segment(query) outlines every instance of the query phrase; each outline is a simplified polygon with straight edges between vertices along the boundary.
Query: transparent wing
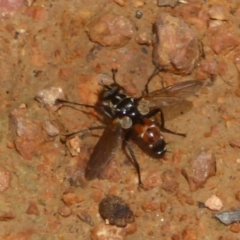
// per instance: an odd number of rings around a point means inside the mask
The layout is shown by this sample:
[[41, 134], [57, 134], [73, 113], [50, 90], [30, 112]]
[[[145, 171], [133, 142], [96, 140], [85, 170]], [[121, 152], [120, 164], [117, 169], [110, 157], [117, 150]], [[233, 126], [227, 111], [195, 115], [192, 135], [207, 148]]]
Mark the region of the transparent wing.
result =
[[142, 97], [139, 101], [139, 105], [144, 105], [150, 107], [162, 107], [169, 106], [182, 102], [183, 100], [197, 92], [201, 87], [203, 85], [202, 81], [192, 80], [191, 81], [187, 81], [178, 83], [152, 92], [143, 96]]
[[121, 138], [122, 129], [117, 119], [115, 119], [107, 126], [102, 135], [98, 141], [91, 155], [87, 165], [85, 173], [85, 177], [88, 181], [101, 176], [100, 175], [101, 173], [110, 161], [116, 150], [119, 144], [119, 141]]

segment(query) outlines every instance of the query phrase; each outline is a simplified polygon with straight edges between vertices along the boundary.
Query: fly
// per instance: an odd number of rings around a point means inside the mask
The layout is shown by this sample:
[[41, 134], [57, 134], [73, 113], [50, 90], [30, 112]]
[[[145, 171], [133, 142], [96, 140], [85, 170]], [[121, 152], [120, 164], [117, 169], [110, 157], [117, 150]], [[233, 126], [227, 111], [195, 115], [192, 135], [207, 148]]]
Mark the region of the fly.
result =
[[[130, 97], [123, 88], [117, 83], [115, 78], [117, 70], [112, 70], [114, 83], [110, 85], [101, 84], [103, 88], [103, 90], [99, 96], [100, 104], [94, 105], [88, 105], [69, 101], [57, 98], [56, 103], [64, 103], [77, 105], [89, 108], [93, 108], [101, 112], [109, 118], [109, 121], [106, 127], [97, 127], [89, 128], [88, 130], [104, 128], [103, 134], [99, 139], [89, 159], [85, 172], [85, 178], [88, 180], [92, 180], [100, 177], [101, 173], [109, 163], [115, 152], [118, 146], [120, 141], [122, 141], [122, 145], [125, 150], [128, 150], [133, 164], [137, 172], [139, 185], [143, 186], [141, 178], [140, 168], [139, 164], [131, 147], [129, 141], [134, 134], [138, 136], [149, 151], [151, 153], [159, 157], [163, 156], [166, 151], [166, 143], [161, 132], [165, 132], [185, 137], [187, 135], [183, 133], [178, 133], [166, 128], [165, 125], [164, 115], [161, 109], [163, 107], [174, 105], [180, 103], [185, 99], [198, 91], [202, 85], [202, 82], [196, 80], [181, 82], [149, 93], [148, 88], [148, 84], [156, 72], [153, 73], [147, 82], [145, 89], [145, 93], [139, 98]], [[151, 118], [160, 113], [160, 123]], [[71, 136], [84, 131], [86, 130], [67, 135]]]

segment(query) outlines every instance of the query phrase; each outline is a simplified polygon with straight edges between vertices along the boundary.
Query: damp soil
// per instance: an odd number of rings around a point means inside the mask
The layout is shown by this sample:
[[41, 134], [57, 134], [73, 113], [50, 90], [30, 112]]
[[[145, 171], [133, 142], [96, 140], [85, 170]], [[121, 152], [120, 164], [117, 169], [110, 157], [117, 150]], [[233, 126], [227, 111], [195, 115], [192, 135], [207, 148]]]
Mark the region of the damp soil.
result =
[[[96, 237], [94, 229], [105, 224], [98, 211], [99, 202], [109, 194], [121, 197], [128, 205], [135, 217], [136, 228], [121, 239], [165, 239], [192, 239], [239, 239], [240, 225], [236, 223], [226, 226], [213, 217], [218, 211], [200, 207], [199, 202], [204, 202], [215, 194], [222, 202], [223, 210], [239, 208], [240, 202], [240, 143], [240, 110], [239, 65], [240, 49], [238, 42], [240, 31], [240, 6], [238, 0], [226, 1], [188, 1], [184, 4], [179, 3], [173, 8], [167, 6], [159, 7], [156, 1], [99, 1], [95, 0], [83, 1], [45, 1], [19, 1], [19, 7], [8, 10], [8, 6], [2, 6], [0, 41], [1, 70], [0, 79], [0, 179], [1, 191], [0, 203], [1, 239], [22, 239], [27, 240], [54, 239], [109, 239]], [[105, 174], [105, 179], [95, 179], [88, 182], [84, 180], [84, 169], [94, 147], [103, 130], [97, 130], [80, 138], [80, 154], [72, 156], [58, 135], [37, 145], [30, 158], [23, 157], [16, 149], [9, 119], [10, 114], [14, 109], [26, 111], [28, 120], [42, 121], [54, 121], [61, 133], [73, 132], [90, 127], [106, 124], [105, 119], [98, 113], [91, 109], [64, 107], [54, 112], [45, 109], [34, 99], [38, 91], [52, 87], [61, 87], [68, 100], [88, 104], [95, 104], [101, 87], [99, 83], [103, 79], [111, 79], [111, 68], [118, 68], [117, 81], [133, 97], [140, 97], [149, 76], [155, 68], [152, 61], [152, 25], [160, 12], [167, 12], [183, 19], [193, 29], [203, 46], [204, 53], [192, 73], [186, 76], [177, 75], [170, 72], [161, 72], [151, 81], [150, 90], [156, 90], [164, 86], [187, 80], [201, 80], [204, 84], [202, 89], [186, 103], [164, 110], [166, 117], [166, 127], [173, 131], [187, 133], [186, 137], [163, 133], [167, 144], [168, 150], [164, 157], [157, 159], [148, 155], [137, 145], [131, 142], [132, 148], [140, 165], [143, 181], [148, 187], [139, 190], [136, 171], [122, 150], [120, 144]], [[105, 13], [113, 13], [128, 18], [133, 26], [132, 38], [121, 47], [103, 46], [90, 40], [85, 27], [95, 17]], [[216, 161], [216, 173], [206, 181], [204, 185], [193, 191], [180, 171], [185, 167], [203, 150], [212, 151]], [[212, 24], [223, 24], [227, 24], [226, 33], [218, 40], [218, 32], [214, 32], [216, 41], [211, 40], [209, 32]], [[169, 171], [173, 174], [176, 187], [163, 188], [164, 174]], [[215, 21], [209, 17], [213, 4], [223, 6], [225, 12], [219, 17], [211, 13]], [[150, 41], [141, 42], [136, 40], [140, 33], [145, 33], [150, 37]], [[212, 65], [206, 60], [213, 57], [217, 63], [217, 71], [210, 72]], [[235, 39], [234, 43], [224, 37], [230, 35]], [[144, 15], [139, 14], [139, 9]]]

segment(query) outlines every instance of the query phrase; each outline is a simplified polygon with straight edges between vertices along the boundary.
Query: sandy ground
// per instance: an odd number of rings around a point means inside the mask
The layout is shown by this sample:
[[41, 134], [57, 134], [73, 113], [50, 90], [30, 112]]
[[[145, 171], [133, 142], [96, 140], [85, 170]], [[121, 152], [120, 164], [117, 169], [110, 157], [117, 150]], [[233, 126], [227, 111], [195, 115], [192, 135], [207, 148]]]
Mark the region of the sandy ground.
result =
[[[136, 239], [143, 240], [148, 239], [181, 240], [205, 239], [234, 240], [239, 239], [240, 223], [235, 223], [225, 226], [212, 216], [219, 211], [199, 207], [199, 202], [204, 202], [215, 194], [221, 201], [223, 206], [220, 211], [239, 208], [240, 204], [240, 155], [239, 151], [240, 119], [239, 89], [240, 51], [239, 43], [240, 7], [238, 0], [227, 1], [213, 0], [208, 1], [192, 0], [185, 4], [178, 3], [175, 7], [159, 7], [156, 1], [100, 1], [94, 0], [82, 1], [18, 1], [14, 2], [0, 1], [1, 16], [0, 47], [1, 64], [0, 85], [0, 109], [1, 113], [0, 126], [0, 218], [1, 224], [0, 233], [1, 239], [15, 240], [70, 239]], [[158, 13], [167, 12], [176, 17], [182, 19], [191, 27], [202, 44], [205, 56], [201, 56], [194, 69], [189, 75], [177, 75], [170, 71], [162, 72], [154, 78], [150, 85], [151, 90], [161, 89], [161, 80], [166, 85], [188, 80], [202, 80], [205, 86], [191, 99], [192, 104], [166, 109], [166, 126], [173, 131], [187, 133], [186, 138], [164, 133], [168, 151], [162, 159], [155, 159], [144, 153], [135, 143], [131, 144], [141, 167], [143, 181], [148, 187], [139, 191], [137, 183], [137, 175], [133, 167], [120, 147], [116, 153], [103, 180], [96, 179], [89, 182], [84, 181], [84, 171], [91, 152], [103, 130], [98, 130], [80, 139], [80, 155], [72, 156], [60, 139], [60, 135], [51, 136], [44, 131], [44, 124], [50, 121], [60, 133], [77, 131], [102, 124], [103, 117], [93, 110], [80, 108], [83, 112], [66, 106], [54, 112], [41, 106], [35, 99], [37, 92], [52, 87], [62, 88], [66, 99], [87, 104], [95, 104], [100, 90], [99, 82], [103, 79], [111, 79], [111, 68], [118, 68], [117, 81], [133, 97], [140, 97], [148, 78], [154, 69], [152, 61], [152, 25], [156, 20]], [[129, 40], [125, 38], [115, 45], [103, 46], [91, 41], [87, 33], [94, 18], [110, 13], [125, 17], [130, 21], [132, 28]], [[127, 229], [117, 229], [111, 226], [106, 226], [98, 211], [99, 201], [108, 194], [112, 194], [122, 197], [128, 204], [135, 216], [135, 223]], [[192, 189], [182, 172], [202, 151], [208, 151], [216, 164], [216, 173], [198, 188]], [[123, 238], [97, 237], [97, 233], [103, 229], [110, 231], [122, 231]], [[167, 180], [166, 174], [170, 174], [170, 184], [175, 183], [174, 187], [163, 187]], [[140, 19], [136, 17], [137, 9], [144, 13]]]

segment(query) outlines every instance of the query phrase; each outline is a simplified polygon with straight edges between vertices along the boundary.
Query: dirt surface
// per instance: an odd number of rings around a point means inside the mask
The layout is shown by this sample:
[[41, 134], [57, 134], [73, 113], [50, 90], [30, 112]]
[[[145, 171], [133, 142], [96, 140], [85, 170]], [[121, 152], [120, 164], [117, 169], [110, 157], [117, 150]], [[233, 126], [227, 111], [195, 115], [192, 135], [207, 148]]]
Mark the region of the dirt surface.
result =
[[[204, 239], [239, 240], [240, 223], [233, 223], [226, 226], [212, 216], [222, 211], [239, 208], [240, 204], [240, 99], [239, 75], [240, 67], [240, 7], [239, 0], [224, 1], [216, 0], [188, 0], [186, 4], [171, 2], [172, 8], [168, 6], [161, 6], [161, 1], [125, 0], [107, 1], [103, 0], [41, 1], [6, 0], [0, 2], [1, 21], [0, 42], [1, 70], [0, 79], [0, 203], [1, 239], [15, 240], [70, 239], [124, 239], [131, 240], [160, 239], [185, 240]], [[99, 83], [103, 81], [111, 83], [111, 68], [118, 68], [117, 81], [131, 96], [140, 97], [148, 78], [155, 67], [152, 60], [153, 44], [152, 27], [160, 13], [167, 13], [182, 20], [194, 31], [202, 49], [196, 65], [189, 75], [173, 74], [172, 70], [161, 72], [154, 78], [150, 85], [150, 91], [161, 88], [163, 82], [164, 86], [187, 80], [202, 80], [205, 86], [191, 100], [192, 104], [184, 105], [166, 109], [166, 127], [174, 131], [188, 134], [185, 138], [165, 133], [168, 151], [162, 159], [155, 159], [145, 153], [136, 144], [130, 143], [141, 167], [144, 189], [138, 190], [137, 173], [120, 147], [104, 174], [105, 179], [96, 179], [88, 182], [84, 178], [84, 171], [91, 152], [103, 130], [94, 131], [70, 142], [71, 154], [60, 138], [61, 134], [102, 125], [103, 117], [92, 109], [61, 107], [57, 110], [44, 106], [35, 100], [35, 96], [44, 89], [55, 87], [62, 89], [65, 97], [69, 100], [86, 104], [95, 104], [101, 87]], [[98, 212], [99, 202], [109, 194], [121, 197], [128, 205], [135, 216], [135, 223], [124, 228], [106, 225]], [[208, 209], [202, 204], [213, 196], [216, 206], [208, 200]], [[200, 169], [203, 158], [206, 169]], [[105, 231], [105, 237], [98, 234]], [[166, 44], [170, 43], [170, 39], [166, 39]]]

